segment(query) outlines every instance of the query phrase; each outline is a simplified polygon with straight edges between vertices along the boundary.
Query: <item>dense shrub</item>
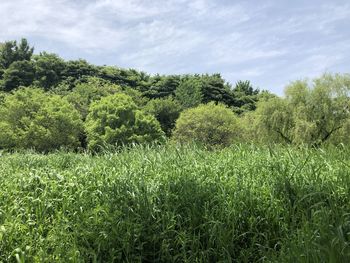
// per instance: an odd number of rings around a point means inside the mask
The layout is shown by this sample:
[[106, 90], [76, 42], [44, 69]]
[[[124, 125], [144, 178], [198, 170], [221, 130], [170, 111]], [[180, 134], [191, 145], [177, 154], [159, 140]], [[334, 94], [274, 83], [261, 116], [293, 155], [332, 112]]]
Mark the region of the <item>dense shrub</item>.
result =
[[176, 128], [174, 134], [175, 140], [179, 142], [186, 142], [195, 141], [210, 146], [227, 146], [231, 144], [238, 132], [238, 128], [237, 117], [232, 111], [221, 104], [217, 105], [213, 103], [207, 103], [209, 104], [199, 106], [182, 112], [176, 123]]
[[78, 138], [83, 126], [78, 113], [67, 101], [56, 95], [49, 96], [39, 89], [33, 88], [24, 88], [15, 92], [11, 95], [6, 96], [3, 103], [0, 107], [0, 147], [7, 149], [25, 149], [32, 148], [41, 151], [48, 151], [62, 147], [73, 148], [77, 147], [79, 143]]
[[180, 104], [175, 100], [171, 98], [167, 98], [165, 99], [154, 99], [149, 101], [145, 108], [145, 111], [151, 114], [156, 117], [156, 118], [159, 122], [163, 131], [164, 131], [166, 135], [170, 137], [171, 133], [175, 126], [176, 121], [180, 114], [181, 108]]
[[162, 140], [164, 134], [158, 121], [151, 115], [149, 115], [139, 110], [131, 97], [124, 94], [115, 94], [102, 98], [102, 99], [91, 104], [85, 125], [88, 142], [88, 147], [93, 150], [97, 150], [108, 145], [124, 145], [132, 143], [147, 143], [156, 140]]
[[89, 107], [91, 103], [109, 95], [111, 95], [121, 91], [121, 88], [119, 86], [111, 84], [108, 82], [101, 79], [94, 77], [90, 77], [92, 78], [88, 78], [87, 82], [77, 84], [73, 89], [73, 90], [66, 95], [67, 100], [78, 110], [81, 115], [82, 119], [85, 120], [88, 113]]

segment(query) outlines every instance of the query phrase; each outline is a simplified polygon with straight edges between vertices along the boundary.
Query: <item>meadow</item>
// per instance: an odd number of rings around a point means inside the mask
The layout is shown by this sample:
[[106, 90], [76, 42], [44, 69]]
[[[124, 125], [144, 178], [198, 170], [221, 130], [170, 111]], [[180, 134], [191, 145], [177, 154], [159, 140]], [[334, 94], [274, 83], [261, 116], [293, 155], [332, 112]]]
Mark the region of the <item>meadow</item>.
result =
[[221, 150], [208, 151], [200, 147], [164, 145], [131, 147], [114, 153], [106, 152], [97, 155], [65, 152], [55, 152], [44, 155], [32, 152], [16, 153], [2, 153], [0, 158], [0, 262], [350, 262], [350, 148], [311, 149], [299, 147], [235, 145]]

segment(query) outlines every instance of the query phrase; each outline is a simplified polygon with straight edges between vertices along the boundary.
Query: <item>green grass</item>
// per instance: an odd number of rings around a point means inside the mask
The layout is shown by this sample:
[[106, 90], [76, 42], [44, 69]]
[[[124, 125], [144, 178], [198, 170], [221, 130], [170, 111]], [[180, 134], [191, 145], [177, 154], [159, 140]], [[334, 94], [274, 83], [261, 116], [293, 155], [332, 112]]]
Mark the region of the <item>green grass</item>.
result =
[[62, 152], [45, 155], [30, 153], [3, 154], [0, 159], [0, 262], [214, 262], [350, 262], [350, 149], [335, 149], [319, 150], [272, 147], [237, 146], [218, 151], [207, 151], [194, 147], [159, 146], [148, 148], [138, 147], [113, 154], [96, 155], [67, 153]]

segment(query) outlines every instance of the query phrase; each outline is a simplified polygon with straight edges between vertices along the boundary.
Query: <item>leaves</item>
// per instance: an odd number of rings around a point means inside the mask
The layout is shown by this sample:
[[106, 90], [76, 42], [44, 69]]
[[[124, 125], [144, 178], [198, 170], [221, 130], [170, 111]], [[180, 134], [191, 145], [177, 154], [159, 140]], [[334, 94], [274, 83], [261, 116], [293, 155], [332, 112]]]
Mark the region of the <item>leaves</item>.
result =
[[135, 143], [145, 143], [163, 139], [164, 134], [157, 120], [152, 116], [140, 111], [131, 97], [125, 94], [120, 93], [105, 97], [98, 101], [92, 103], [89, 109], [89, 113], [86, 120], [85, 124], [89, 149], [96, 151], [109, 145], [112, 146], [120, 146]]

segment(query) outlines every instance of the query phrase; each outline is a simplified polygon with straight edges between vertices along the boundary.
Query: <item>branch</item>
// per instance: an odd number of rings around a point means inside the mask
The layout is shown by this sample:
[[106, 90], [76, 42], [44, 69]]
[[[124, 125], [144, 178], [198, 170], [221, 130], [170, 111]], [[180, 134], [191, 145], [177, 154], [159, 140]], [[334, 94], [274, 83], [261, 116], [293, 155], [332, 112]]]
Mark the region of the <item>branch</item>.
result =
[[290, 139], [286, 136], [279, 130], [275, 130], [288, 144], [292, 144], [292, 140]]

